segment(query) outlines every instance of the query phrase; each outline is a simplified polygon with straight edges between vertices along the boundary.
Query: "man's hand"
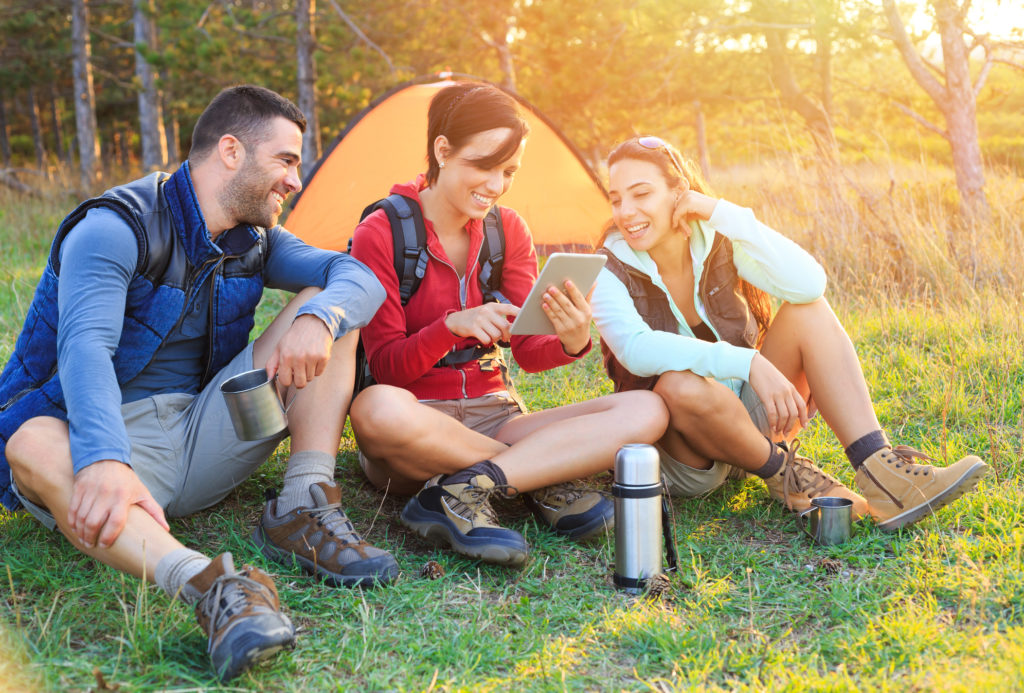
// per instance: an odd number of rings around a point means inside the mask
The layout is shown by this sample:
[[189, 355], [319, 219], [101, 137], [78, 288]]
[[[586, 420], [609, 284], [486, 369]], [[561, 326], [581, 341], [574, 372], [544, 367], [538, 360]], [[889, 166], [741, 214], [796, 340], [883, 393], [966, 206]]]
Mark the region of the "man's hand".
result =
[[457, 336], [465, 338], [474, 338], [484, 345], [489, 345], [502, 341], [507, 342], [510, 338], [510, 332], [511, 324], [508, 319], [519, 314], [520, 308], [512, 304], [489, 302], [480, 306], [448, 314], [444, 320], [446, 326], [451, 333]]
[[553, 286], [546, 290], [543, 297], [542, 308], [545, 314], [552, 323], [567, 355], [575, 355], [584, 350], [590, 341], [590, 324], [592, 313], [590, 302], [594, 289], [585, 297], [573, 283], [567, 279], [564, 292]]
[[67, 519], [76, 538], [87, 548], [93, 548], [98, 543], [100, 548], [109, 548], [125, 527], [128, 510], [131, 505], [138, 505], [156, 520], [164, 529], [169, 531], [169, 527], [162, 509], [129, 465], [113, 460], [105, 460], [89, 465], [75, 476]]
[[323, 373], [330, 358], [334, 340], [333, 335], [323, 320], [313, 315], [307, 314], [297, 317], [277, 345], [266, 363], [268, 377], [272, 378], [277, 375], [279, 383], [286, 388], [292, 386], [301, 389], [316, 377]]

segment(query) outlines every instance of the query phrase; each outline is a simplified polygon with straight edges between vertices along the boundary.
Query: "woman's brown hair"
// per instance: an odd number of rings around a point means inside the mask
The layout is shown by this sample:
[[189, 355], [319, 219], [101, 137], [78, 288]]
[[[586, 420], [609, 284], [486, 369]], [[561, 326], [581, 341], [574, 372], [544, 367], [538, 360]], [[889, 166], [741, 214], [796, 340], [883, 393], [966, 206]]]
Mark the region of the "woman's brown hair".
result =
[[[685, 178], [690, 189], [711, 196], [715, 196], [709, 185], [704, 179], [694, 162], [684, 157], [669, 143], [654, 137], [635, 137], [623, 142], [613, 149], [608, 158], [607, 164], [609, 168], [619, 160], [630, 159], [650, 162], [658, 166], [670, 188], [678, 187]], [[758, 347], [762, 344], [771, 321], [771, 301], [767, 293], [750, 284], [742, 279], [738, 279], [740, 289], [758, 325]], [[609, 221], [598, 243], [598, 248], [602, 245], [610, 232], [616, 229], [614, 222]]]
[[428, 169], [426, 175], [426, 184], [431, 185], [437, 181], [440, 166], [434, 152], [434, 143], [439, 136], [444, 136], [453, 150], [457, 151], [476, 133], [498, 128], [508, 128], [512, 131], [507, 139], [494, 152], [473, 162], [482, 169], [488, 169], [498, 165], [513, 155], [529, 132], [529, 126], [522, 115], [514, 98], [497, 87], [488, 83], [473, 81], [462, 81], [442, 89], [432, 98], [428, 112], [428, 126], [427, 149]]

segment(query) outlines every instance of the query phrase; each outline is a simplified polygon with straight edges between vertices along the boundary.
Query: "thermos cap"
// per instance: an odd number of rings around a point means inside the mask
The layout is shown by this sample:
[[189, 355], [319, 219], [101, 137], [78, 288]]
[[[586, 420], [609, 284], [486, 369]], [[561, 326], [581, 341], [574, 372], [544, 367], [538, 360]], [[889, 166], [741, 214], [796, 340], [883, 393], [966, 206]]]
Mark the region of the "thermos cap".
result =
[[660, 456], [658, 451], [654, 446], [643, 444], [626, 444], [620, 448], [615, 458], [614, 471], [615, 483], [628, 486], [646, 486], [660, 483]]

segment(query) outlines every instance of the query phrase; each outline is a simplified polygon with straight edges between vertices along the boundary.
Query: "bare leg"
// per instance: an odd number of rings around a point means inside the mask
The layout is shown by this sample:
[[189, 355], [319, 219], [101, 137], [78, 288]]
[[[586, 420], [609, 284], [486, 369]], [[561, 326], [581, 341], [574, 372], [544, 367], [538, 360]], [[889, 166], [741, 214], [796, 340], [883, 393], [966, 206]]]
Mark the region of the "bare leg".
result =
[[78, 550], [116, 569], [154, 582], [155, 569], [160, 560], [170, 552], [184, 547], [170, 533], [165, 530], [146, 512], [137, 506], [130, 506], [126, 526], [111, 546], [105, 549], [98, 547], [86, 548], [73, 536], [67, 518], [74, 480], [67, 424], [52, 417], [38, 417], [25, 423], [11, 437], [5, 450], [19, 490], [27, 499], [49, 510], [53, 515], [60, 530]]
[[764, 465], [772, 448], [751, 419], [743, 403], [731, 389], [713, 380], [699, 376], [689, 371], [663, 373], [655, 387], [655, 392], [665, 400], [670, 416], [669, 430], [660, 442], [667, 453], [678, 461], [698, 469], [708, 469], [715, 460], [728, 463], [749, 471], [756, 471]]
[[[337, 452], [352, 396], [355, 354], [359, 332], [352, 332], [335, 341], [330, 359], [323, 373], [300, 390], [293, 388], [286, 394], [286, 402], [294, 402], [289, 410], [289, 425], [292, 452], [319, 451], [335, 456]], [[274, 348], [292, 323], [300, 307], [320, 291], [315, 288], [303, 290], [291, 300], [254, 344], [253, 353], [254, 364], [261, 368], [273, 352]]]
[[761, 353], [804, 394], [809, 393], [822, 416], [845, 448], [864, 435], [881, 429], [877, 420], [860, 364], [851, 341], [826, 300], [822, 298], [809, 304], [783, 304], [769, 328]]
[[667, 413], [659, 398], [647, 392], [624, 393], [517, 417], [504, 426], [493, 439], [470, 430], [451, 417], [418, 403], [410, 392], [400, 388], [377, 385], [360, 394], [352, 408], [353, 425], [360, 446], [366, 456], [379, 468], [379, 473], [371, 471], [371, 481], [382, 487], [390, 478], [392, 491], [406, 493], [417, 490], [419, 484], [437, 474], [450, 474], [488, 458], [503, 469], [509, 484], [522, 491], [530, 491], [559, 482], [583, 477], [611, 468], [616, 451], [625, 443], [652, 443], [663, 433], [667, 422]]

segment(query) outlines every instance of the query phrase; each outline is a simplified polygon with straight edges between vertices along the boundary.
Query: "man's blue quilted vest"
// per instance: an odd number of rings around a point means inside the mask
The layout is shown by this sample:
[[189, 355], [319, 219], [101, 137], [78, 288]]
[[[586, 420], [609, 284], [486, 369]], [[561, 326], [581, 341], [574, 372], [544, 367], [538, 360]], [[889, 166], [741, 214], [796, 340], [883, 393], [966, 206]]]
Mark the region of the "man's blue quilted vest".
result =
[[158, 172], [106, 192], [81, 204], [61, 222], [13, 353], [0, 376], [0, 503], [13, 511], [19, 504], [11, 489], [5, 450], [7, 439], [28, 419], [39, 416], [67, 418], [57, 365], [56, 332], [58, 321], [57, 291], [61, 242], [90, 208], [101, 206], [115, 211], [132, 227], [138, 242], [139, 254], [137, 268], [128, 288], [122, 333], [112, 360], [119, 385], [125, 385], [145, 368], [170, 332], [176, 327], [195, 293], [212, 290], [209, 339], [203, 385], [247, 345], [257, 303], [262, 295], [266, 242], [266, 230], [243, 225], [225, 232], [219, 247], [210, 241], [194, 192], [187, 162], [172, 175]]

